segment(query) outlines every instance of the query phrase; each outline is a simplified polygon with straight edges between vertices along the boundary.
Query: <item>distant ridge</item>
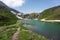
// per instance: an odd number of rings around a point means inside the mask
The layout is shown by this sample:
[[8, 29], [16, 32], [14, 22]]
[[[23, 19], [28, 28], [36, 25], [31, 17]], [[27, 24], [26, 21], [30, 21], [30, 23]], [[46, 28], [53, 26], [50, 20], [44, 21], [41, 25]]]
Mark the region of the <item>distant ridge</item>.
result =
[[44, 10], [41, 14], [40, 12], [39, 19], [41, 19], [52, 20], [60, 20], [60, 5], [58, 6], [57, 6]]

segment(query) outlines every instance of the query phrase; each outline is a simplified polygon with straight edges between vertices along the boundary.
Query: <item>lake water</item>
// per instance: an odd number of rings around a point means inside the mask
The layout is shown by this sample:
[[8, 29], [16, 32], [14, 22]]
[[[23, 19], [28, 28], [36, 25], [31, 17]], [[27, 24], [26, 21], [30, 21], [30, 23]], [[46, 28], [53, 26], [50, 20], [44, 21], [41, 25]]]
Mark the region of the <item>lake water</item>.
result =
[[60, 40], [60, 24], [56, 24], [52, 23], [43, 22], [35, 20], [19, 20], [26, 24], [32, 24], [34, 26], [29, 27], [31, 26], [25, 26], [25, 27], [34, 32], [42, 35], [50, 39], [56, 40]]

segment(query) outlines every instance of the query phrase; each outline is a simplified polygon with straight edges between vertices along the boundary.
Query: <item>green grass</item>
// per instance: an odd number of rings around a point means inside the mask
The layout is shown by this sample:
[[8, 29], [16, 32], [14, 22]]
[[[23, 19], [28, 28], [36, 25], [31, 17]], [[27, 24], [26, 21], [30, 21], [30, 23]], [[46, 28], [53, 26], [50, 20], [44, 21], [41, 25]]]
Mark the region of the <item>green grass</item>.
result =
[[6, 26], [1, 26], [0, 29], [0, 40], [11, 40], [12, 35], [16, 32], [17, 28], [16, 24], [12, 25]]
[[19, 40], [48, 40], [46, 38], [42, 36], [37, 34], [30, 31], [20, 31], [19, 38]]
[[11, 28], [10, 30], [1, 32], [0, 35], [0, 40], [11, 40], [12, 35], [16, 32], [16, 29], [12, 30]]

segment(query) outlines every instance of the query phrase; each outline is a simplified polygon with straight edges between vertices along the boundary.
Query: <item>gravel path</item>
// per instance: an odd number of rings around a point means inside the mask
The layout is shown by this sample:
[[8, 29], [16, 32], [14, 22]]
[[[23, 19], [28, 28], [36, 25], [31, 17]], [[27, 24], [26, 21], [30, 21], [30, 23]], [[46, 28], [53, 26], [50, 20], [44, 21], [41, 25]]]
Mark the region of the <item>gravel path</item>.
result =
[[13, 40], [18, 40], [18, 35], [20, 31], [20, 28], [17, 28], [17, 31], [13, 34], [12, 39]]

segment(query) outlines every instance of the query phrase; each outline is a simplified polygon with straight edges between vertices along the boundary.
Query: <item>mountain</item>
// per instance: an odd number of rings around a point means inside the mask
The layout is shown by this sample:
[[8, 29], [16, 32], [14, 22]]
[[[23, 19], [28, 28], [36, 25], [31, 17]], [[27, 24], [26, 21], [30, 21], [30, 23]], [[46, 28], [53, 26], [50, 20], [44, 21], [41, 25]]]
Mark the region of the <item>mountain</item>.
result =
[[42, 19], [53, 20], [60, 20], [60, 5], [58, 6], [57, 6], [47, 9], [40, 13], [39, 18], [37, 19]]
[[16, 13], [20, 13], [20, 12], [16, 10], [9, 7], [1, 1], [0, 2], [0, 6], [4, 6], [7, 10], [12, 11], [14, 11]]
[[26, 19], [34, 19], [38, 18], [39, 14], [34, 12], [33, 13], [29, 13], [21, 15], [19, 16]]
[[11, 13], [11, 11], [14, 11], [15, 13], [19, 13], [19, 12], [9, 7], [2, 2], [0, 0], [0, 26], [6, 25], [10, 25], [16, 23], [18, 19], [15, 14]]

